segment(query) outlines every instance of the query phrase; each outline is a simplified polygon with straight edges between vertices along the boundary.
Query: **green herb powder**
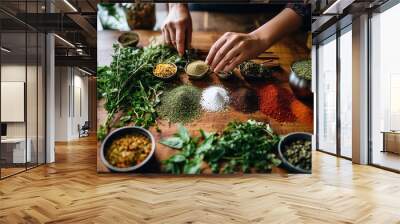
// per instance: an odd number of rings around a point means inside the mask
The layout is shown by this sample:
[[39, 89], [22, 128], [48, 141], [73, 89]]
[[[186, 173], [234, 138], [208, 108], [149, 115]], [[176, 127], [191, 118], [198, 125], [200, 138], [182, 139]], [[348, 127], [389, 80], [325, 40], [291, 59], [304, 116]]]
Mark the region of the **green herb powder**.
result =
[[166, 93], [164, 95], [161, 99], [161, 104], [158, 108], [158, 111], [161, 116], [168, 119], [170, 122], [177, 123], [187, 123], [192, 121], [197, 118], [200, 114], [200, 104], [201, 90], [196, 87], [188, 85], [184, 85], [173, 89]]

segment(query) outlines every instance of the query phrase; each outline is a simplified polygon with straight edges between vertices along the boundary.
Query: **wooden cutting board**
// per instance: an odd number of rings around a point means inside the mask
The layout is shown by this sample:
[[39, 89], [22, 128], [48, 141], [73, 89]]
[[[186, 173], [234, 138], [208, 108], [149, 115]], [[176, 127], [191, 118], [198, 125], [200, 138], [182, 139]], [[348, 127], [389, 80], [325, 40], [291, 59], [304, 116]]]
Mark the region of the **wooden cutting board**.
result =
[[[231, 120], [245, 121], [249, 119], [253, 119], [269, 123], [276, 133], [282, 135], [292, 132], [313, 132], [313, 128], [312, 124], [305, 124], [298, 122], [282, 123], [270, 118], [259, 111], [249, 114], [242, 113], [230, 107], [229, 106], [225, 112], [205, 112], [196, 120], [191, 123], [185, 125], [192, 134], [198, 134], [199, 129], [212, 132], [220, 132]], [[277, 43], [273, 46], [263, 55], [266, 57], [270, 55], [279, 60], [282, 70], [273, 74], [276, 79], [272, 82], [291, 91], [288, 82], [289, 69], [291, 64], [295, 61], [310, 57], [310, 53], [304, 42], [302, 45], [289, 38]], [[211, 85], [222, 85], [231, 92], [241, 87], [249, 87], [257, 89], [266, 83], [254, 82], [245, 81], [239, 74], [227, 80], [220, 80], [215, 73], [201, 80], [191, 80], [183, 71], [174, 82], [193, 85], [201, 88], [205, 88]], [[111, 62], [112, 48], [112, 44], [115, 43], [120, 33], [115, 31], [102, 31], [98, 33], [98, 66], [107, 65]], [[161, 168], [160, 161], [165, 160], [176, 152], [163, 145], [157, 143], [155, 155], [150, 165], [139, 171], [143, 173], [159, 173]], [[213, 32], [194, 32], [193, 35], [192, 47], [207, 52], [213, 44], [223, 33]], [[157, 132], [154, 128], [150, 129], [154, 136], [157, 142], [162, 138], [168, 137], [172, 135], [177, 131], [177, 124], [171, 124], [164, 120], [159, 120], [159, 126], [162, 131], [161, 133]], [[138, 31], [140, 38], [139, 46], [146, 46], [150, 37], [160, 33], [152, 31]], [[102, 105], [104, 101], [98, 101], [98, 125], [103, 124], [107, 114]], [[101, 173], [106, 173], [110, 171], [103, 165], [98, 154], [97, 163], [97, 170]], [[274, 173], [285, 173], [282, 169], [277, 168], [272, 171]], [[100, 142], [98, 142], [98, 152], [100, 152]], [[265, 60], [263, 57], [258, 60]], [[205, 173], [210, 172], [206, 170]]]

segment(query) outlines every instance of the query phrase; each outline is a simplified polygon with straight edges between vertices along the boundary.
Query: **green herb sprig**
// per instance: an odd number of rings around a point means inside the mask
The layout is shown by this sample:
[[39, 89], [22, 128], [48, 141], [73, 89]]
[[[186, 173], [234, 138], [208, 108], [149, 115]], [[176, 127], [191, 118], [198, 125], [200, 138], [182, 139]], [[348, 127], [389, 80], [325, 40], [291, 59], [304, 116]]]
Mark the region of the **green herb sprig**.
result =
[[179, 150], [180, 152], [172, 156], [168, 159], [163, 161], [164, 169], [166, 172], [174, 174], [198, 174], [201, 172], [201, 168], [203, 161], [205, 153], [210, 150], [217, 139], [217, 135], [214, 133], [207, 133], [200, 129], [201, 137], [191, 137], [189, 134], [187, 129], [183, 126], [179, 124], [178, 132], [172, 137], [165, 139], [160, 140], [160, 143], [175, 149]]
[[221, 172], [229, 174], [237, 172], [249, 172], [253, 169], [259, 172], [267, 172], [282, 162], [275, 156], [276, 146], [280, 139], [278, 135], [274, 134], [271, 128], [266, 124], [252, 120], [245, 122], [230, 122], [220, 137], [215, 133], [210, 133], [200, 130], [200, 136], [195, 137], [191, 137], [186, 128], [180, 125], [178, 131], [174, 136], [161, 140], [160, 143], [180, 151], [163, 162], [165, 171], [174, 174], [197, 174], [201, 172], [201, 164], [206, 163], [215, 174]]
[[[144, 48], [124, 48], [114, 44], [114, 53], [112, 62], [110, 66], [98, 67], [98, 75], [97, 79], [98, 93], [98, 99], [105, 99], [104, 107], [107, 112], [107, 117], [105, 122], [99, 129], [98, 137], [101, 141], [112, 127], [119, 127], [130, 123], [147, 128], [151, 126], [157, 126], [156, 120], [158, 116], [155, 108], [160, 101], [160, 97], [165, 85], [162, 81], [154, 77], [152, 73], [154, 66], [158, 63], [175, 63], [178, 67], [182, 69], [185, 62], [174, 49], [168, 46], [160, 45], [154, 45]], [[119, 112], [123, 113], [118, 121], [114, 121], [115, 114]]]
[[275, 153], [277, 145], [280, 139], [278, 135], [275, 134], [268, 124], [251, 120], [246, 121], [248, 122], [230, 122], [223, 132], [217, 144], [205, 157], [213, 171], [214, 172], [218, 172], [222, 167], [223, 173], [232, 173], [236, 171], [249, 172], [254, 169], [259, 172], [265, 172], [271, 170], [273, 166], [277, 166], [282, 162], [276, 157]]

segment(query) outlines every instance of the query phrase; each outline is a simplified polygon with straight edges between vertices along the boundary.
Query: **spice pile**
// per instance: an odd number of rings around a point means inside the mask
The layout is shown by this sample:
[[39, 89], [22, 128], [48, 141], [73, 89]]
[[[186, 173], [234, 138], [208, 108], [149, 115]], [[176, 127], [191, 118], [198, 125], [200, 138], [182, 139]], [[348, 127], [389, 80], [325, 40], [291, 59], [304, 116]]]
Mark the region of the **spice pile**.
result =
[[108, 150], [106, 157], [108, 162], [112, 165], [119, 168], [125, 168], [137, 165], [144, 161], [150, 153], [152, 145], [150, 141], [147, 137], [140, 134], [133, 135], [127, 135], [113, 141]]
[[161, 64], [157, 64], [153, 72], [154, 75], [161, 78], [166, 78], [170, 77], [176, 73], [177, 72], [177, 68], [174, 64], [164, 63], [159, 63]]
[[256, 91], [253, 90], [248, 88], [240, 88], [232, 93], [232, 97], [231, 104], [236, 110], [247, 113], [251, 113], [257, 111], [259, 107], [259, 98]]
[[162, 117], [167, 118], [170, 122], [177, 123], [185, 123], [190, 122], [197, 118], [200, 114], [200, 110], [201, 108], [199, 103], [201, 95], [201, 90], [196, 87], [189, 85], [182, 85], [171, 90], [167, 92], [162, 96], [161, 101], [161, 105], [157, 109], [159, 113]]
[[204, 61], [198, 60], [199, 61], [195, 61], [188, 64], [186, 68], [186, 72], [190, 75], [195, 76], [200, 76], [207, 72], [209, 68], [209, 67]]
[[300, 123], [306, 124], [311, 126], [313, 123], [313, 112], [310, 108], [300, 101], [296, 99], [291, 102], [291, 109], [293, 113], [297, 119], [297, 121], [302, 122]]
[[298, 121], [304, 124], [311, 125], [313, 124], [313, 113], [311, 109], [303, 103], [295, 98], [293, 94], [288, 90], [284, 88], [271, 84], [269, 84], [261, 88], [259, 92], [260, 100], [260, 111], [274, 119], [280, 122], [291, 122]]
[[259, 92], [260, 98], [260, 110], [265, 114], [280, 122], [294, 122], [296, 119], [295, 115], [292, 113], [290, 104], [294, 100], [294, 96], [286, 89], [277, 86], [272, 84], [264, 86]]
[[203, 109], [204, 110], [208, 112], [216, 112], [224, 110], [227, 105], [229, 102], [229, 98], [228, 91], [222, 87], [218, 86], [211, 86], [202, 91], [203, 92], [201, 98], [201, 102], [200, 102]]
[[247, 79], [264, 79], [271, 78], [271, 76], [273, 72], [272, 70], [264, 66], [251, 61], [246, 61], [239, 65], [240, 72], [243, 77]]
[[311, 163], [312, 165], [311, 156], [311, 141], [299, 140], [298, 140], [294, 142], [285, 147], [285, 150], [284, 155], [288, 162], [294, 166], [305, 170], [311, 170]]
[[293, 71], [301, 78], [305, 79], [306, 80], [310, 80], [312, 79], [312, 75], [311, 60], [302, 60], [304, 61], [299, 61], [294, 63], [292, 66]]

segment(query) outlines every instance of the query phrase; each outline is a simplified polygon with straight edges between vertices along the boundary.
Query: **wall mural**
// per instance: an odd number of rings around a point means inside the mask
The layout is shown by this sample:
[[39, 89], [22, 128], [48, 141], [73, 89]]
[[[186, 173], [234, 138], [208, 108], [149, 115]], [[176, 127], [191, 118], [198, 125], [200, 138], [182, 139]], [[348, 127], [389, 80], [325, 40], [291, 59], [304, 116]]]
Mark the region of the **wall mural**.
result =
[[224, 5], [213, 6], [202, 4], [112, 4], [99, 4], [98, 49], [98, 148], [97, 169], [99, 173], [118, 172], [141, 173], [194, 174], [289, 173], [311, 173], [311, 134], [313, 130], [313, 94], [311, 90], [310, 29], [311, 21], [309, 5]]

